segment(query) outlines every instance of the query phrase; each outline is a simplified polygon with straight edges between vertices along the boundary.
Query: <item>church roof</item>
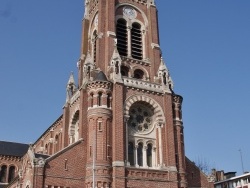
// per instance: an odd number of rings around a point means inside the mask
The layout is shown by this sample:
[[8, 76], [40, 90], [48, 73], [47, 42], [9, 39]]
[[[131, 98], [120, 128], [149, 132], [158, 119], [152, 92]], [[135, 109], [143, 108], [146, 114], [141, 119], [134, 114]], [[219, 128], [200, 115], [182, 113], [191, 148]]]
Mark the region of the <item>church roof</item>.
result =
[[40, 154], [38, 154], [40, 153], [35, 153], [35, 158], [41, 158], [46, 159], [51, 156], [48, 155]]
[[27, 151], [29, 147], [29, 145], [27, 144], [17, 143], [4, 141], [0, 141], [0, 155], [14, 156], [18, 157], [22, 157]]

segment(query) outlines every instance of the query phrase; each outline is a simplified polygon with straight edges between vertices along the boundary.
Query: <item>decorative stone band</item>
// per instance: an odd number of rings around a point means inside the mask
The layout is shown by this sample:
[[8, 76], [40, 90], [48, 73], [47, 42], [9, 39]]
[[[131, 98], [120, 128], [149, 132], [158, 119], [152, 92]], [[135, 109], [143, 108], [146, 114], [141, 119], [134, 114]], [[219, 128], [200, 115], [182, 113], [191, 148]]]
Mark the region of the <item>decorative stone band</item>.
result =
[[121, 56], [122, 61], [125, 62], [133, 63], [142, 65], [151, 66], [150, 62], [147, 60], [139, 60], [132, 58], [127, 57], [125, 56]]
[[21, 157], [12, 156], [0, 155], [0, 161], [2, 160], [15, 161], [19, 161], [17, 162], [21, 161]]
[[106, 89], [110, 89], [111, 87], [111, 82], [105, 81], [93, 81], [87, 84], [87, 86], [88, 89], [97, 89], [101, 88]]
[[113, 161], [112, 164], [113, 167], [124, 167], [125, 165], [124, 161]]
[[137, 102], [145, 102], [149, 104], [155, 113], [156, 120], [155, 121], [160, 125], [165, 124], [165, 117], [161, 106], [153, 99], [145, 95], [133, 95], [126, 99], [124, 109], [124, 115], [125, 117], [129, 117], [129, 110], [134, 103]]
[[162, 85], [153, 83], [150, 83], [146, 81], [130, 78], [123, 78], [124, 82], [124, 85], [128, 87], [130, 87], [134, 89], [139, 89], [152, 92], [162, 94], [166, 93], [170, 93], [171, 95], [171, 91], [168, 89], [167, 91]]
[[129, 0], [133, 2], [134, 2], [145, 5], [155, 5], [154, 0]]

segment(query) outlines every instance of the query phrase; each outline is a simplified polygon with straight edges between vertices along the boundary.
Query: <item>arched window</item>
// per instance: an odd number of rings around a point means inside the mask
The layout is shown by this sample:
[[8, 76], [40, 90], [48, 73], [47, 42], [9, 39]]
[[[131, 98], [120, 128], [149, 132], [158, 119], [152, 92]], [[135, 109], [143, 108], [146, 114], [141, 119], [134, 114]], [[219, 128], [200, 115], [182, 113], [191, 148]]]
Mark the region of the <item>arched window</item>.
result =
[[93, 93], [91, 93], [90, 96], [90, 107], [93, 107]]
[[97, 39], [98, 37], [96, 29], [93, 34], [92, 40], [93, 44], [92, 48], [93, 48], [92, 54], [93, 52], [93, 59], [95, 63], [96, 61], [96, 57], [97, 51], [96, 47], [97, 49]]
[[117, 42], [117, 47], [118, 51], [121, 56], [127, 56], [128, 54], [128, 48], [127, 50], [128, 44], [128, 39], [127, 28], [127, 24], [126, 20], [122, 19], [119, 19], [117, 22], [116, 28]]
[[139, 166], [143, 166], [143, 144], [141, 143], [139, 143], [137, 149], [137, 156], [138, 164]]
[[111, 94], [109, 93], [107, 97], [107, 107], [110, 108], [111, 108]]
[[144, 75], [144, 72], [142, 70], [138, 69], [137, 68], [134, 72], [134, 78], [139, 79], [143, 79]]
[[131, 142], [129, 142], [128, 145], [128, 161], [129, 161], [131, 166], [132, 166], [136, 165], [134, 163], [134, 144]]
[[142, 42], [141, 25], [138, 23], [134, 23], [132, 24], [131, 37], [131, 53], [133, 54], [131, 54], [133, 58], [140, 60], [142, 60]]
[[74, 115], [73, 119], [71, 121], [69, 132], [69, 144], [71, 144], [79, 140], [79, 110], [77, 110]]
[[4, 165], [2, 167], [1, 165], [0, 174], [0, 182], [2, 183], [6, 183], [7, 175], [7, 167], [8, 166]]
[[[159, 163], [160, 165], [160, 159], [157, 159], [157, 142], [160, 143], [156, 136], [157, 134], [157, 129], [155, 120], [156, 116], [155, 112], [155, 108], [146, 102], [139, 101], [133, 103], [129, 109], [129, 118], [127, 122], [127, 126], [128, 136], [127, 138], [128, 142], [127, 155], [127, 159], [130, 163], [136, 167], [151, 168], [156, 168]], [[136, 150], [133, 151], [132, 149], [136, 144]]]
[[45, 144], [45, 149], [44, 153], [47, 154], [48, 154], [48, 144]]
[[98, 96], [97, 102], [98, 106], [101, 106], [102, 104], [102, 93], [100, 92], [99, 91]]
[[59, 138], [57, 134], [55, 137], [55, 142], [54, 147], [55, 147], [54, 151], [55, 153], [59, 151]]
[[49, 150], [48, 154], [51, 155], [53, 154], [53, 143], [51, 141], [49, 144]]
[[10, 166], [9, 171], [8, 180], [9, 184], [15, 177], [15, 166]]
[[129, 68], [125, 66], [121, 66], [121, 75], [124, 76], [128, 77]]
[[148, 144], [147, 147], [147, 163], [148, 167], [152, 167], [152, 144]]

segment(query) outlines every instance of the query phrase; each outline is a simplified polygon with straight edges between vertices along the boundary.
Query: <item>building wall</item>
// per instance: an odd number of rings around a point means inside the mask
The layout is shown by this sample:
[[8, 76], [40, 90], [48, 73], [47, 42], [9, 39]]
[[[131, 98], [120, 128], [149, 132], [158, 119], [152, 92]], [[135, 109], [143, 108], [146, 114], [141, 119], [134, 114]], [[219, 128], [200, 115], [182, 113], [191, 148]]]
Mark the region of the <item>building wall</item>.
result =
[[188, 183], [188, 187], [193, 188], [197, 187], [198, 188], [213, 188], [214, 186], [214, 182], [210, 182], [208, 181], [208, 177], [196, 166], [194, 162], [190, 161], [187, 157], [186, 160], [186, 176]]
[[80, 141], [80, 143], [79, 143], [54, 157], [53, 156], [50, 160], [49, 158], [48, 161], [45, 166], [44, 182], [44, 186], [65, 186], [71, 188], [73, 188], [82, 187], [84, 183], [85, 172], [86, 156], [86, 151], [83, 150], [84, 141]]
[[0, 155], [0, 185], [5, 185], [12, 181], [18, 174], [18, 172], [22, 164], [22, 158], [20, 157], [8, 156], [4, 156]]

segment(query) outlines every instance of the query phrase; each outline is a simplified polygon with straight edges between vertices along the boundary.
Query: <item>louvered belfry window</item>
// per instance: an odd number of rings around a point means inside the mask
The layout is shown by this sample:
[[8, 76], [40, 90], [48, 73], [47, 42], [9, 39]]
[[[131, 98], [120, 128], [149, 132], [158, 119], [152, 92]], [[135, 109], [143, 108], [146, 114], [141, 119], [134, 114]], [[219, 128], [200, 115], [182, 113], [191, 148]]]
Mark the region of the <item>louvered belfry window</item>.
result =
[[128, 42], [127, 26], [127, 22], [123, 19], [119, 19], [117, 22], [116, 28], [117, 42], [117, 47], [118, 51], [121, 56], [127, 56], [128, 54], [128, 44], [127, 46]]
[[133, 23], [132, 25], [131, 34], [131, 53], [133, 54], [131, 54], [133, 58], [140, 60], [142, 60], [142, 38], [141, 29], [141, 25], [137, 23]]

